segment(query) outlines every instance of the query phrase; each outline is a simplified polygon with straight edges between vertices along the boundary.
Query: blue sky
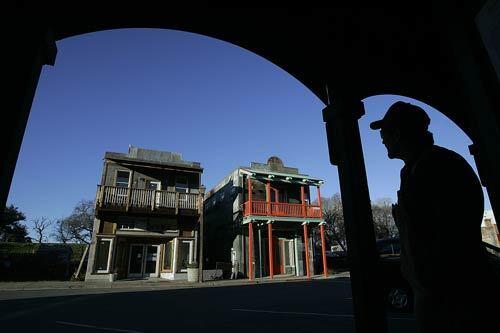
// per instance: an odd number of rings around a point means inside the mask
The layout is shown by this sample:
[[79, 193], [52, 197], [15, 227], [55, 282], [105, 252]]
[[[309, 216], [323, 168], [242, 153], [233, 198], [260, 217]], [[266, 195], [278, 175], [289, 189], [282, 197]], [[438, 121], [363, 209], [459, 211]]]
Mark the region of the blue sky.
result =
[[[285, 71], [263, 58], [237, 46], [205, 36], [171, 30], [147, 29], [124, 29], [87, 34], [59, 41], [55, 67], [44, 66], [37, 89], [7, 203], [17, 205], [30, 219], [42, 216], [57, 219], [69, 214], [80, 199], [93, 199], [100, 176], [104, 151], [126, 152], [129, 144], [145, 148], [180, 152], [186, 160], [200, 161], [204, 168], [203, 183], [209, 189], [236, 167], [253, 161], [265, 162], [270, 155], [280, 156], [285, 164], [299, 168], [301, 172], [326, 179], [321, 193], [327, 197], [339, 191], [337, 169], [329, 164], [325, 131], [321, 113], [324, 105], [314, 94]], [[459, 152], [476, 168], [467, 147], [471, 142], [461, 130], [443, 115], [431, 107], [407, 97], [384, 95], [364, 99], [366, 114], [359, 122], [372, 201], [381, 198], [395, 198], [402, 161], [388, 160], [378, 132], [369, 130], [368, 122], [382, 117], [389, 105], [398, 100], [412, 101], [424, 108], [431, 118], [431, 127], [436, 143]]]

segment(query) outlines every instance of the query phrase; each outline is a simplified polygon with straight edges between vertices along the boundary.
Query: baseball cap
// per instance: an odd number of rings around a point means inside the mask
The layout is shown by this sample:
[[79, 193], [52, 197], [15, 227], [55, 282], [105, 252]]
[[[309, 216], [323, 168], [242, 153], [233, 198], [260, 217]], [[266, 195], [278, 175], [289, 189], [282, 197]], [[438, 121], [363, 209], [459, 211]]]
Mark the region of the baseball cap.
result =
[[412, 130], [427, 130], [430, 123], [430, 119], [426, 112], [421, 108], [413, 104], [399, 101], [391, 105], [382, 119], [370, 123], [370, 128], [374, 130], [385, 128], [394, 128]]

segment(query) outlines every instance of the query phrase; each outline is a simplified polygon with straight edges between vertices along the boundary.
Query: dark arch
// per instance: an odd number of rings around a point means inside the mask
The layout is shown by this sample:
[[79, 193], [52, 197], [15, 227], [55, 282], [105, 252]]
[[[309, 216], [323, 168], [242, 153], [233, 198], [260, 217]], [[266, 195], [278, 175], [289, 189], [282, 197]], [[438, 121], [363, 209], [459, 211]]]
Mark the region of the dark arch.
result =
[[[331, 160], [338, 163], [346, 224], [352, 228], [351, 251], [355, 252], [352, 271], [353, 292], [358, 331], [384, 330], [383, 310], [375, 300], [375, 285], [367, 277], [373, 276], [373, 248], [361, 241], [374, 242], [362, 232], [370, 215], [366, 180], [357, 124], [355, 117], [361, 98], [390, 90], [404, 96], [412, 96], [441, 110], [474, 140], [476, 162], [483, 183], [487, 185], [492, 206], [497, 216], [500, 209], [500, 146], [500, 113], [499, 86], [490, 61], [475, 27], [475, 16], [486, 1], [471, 2], [460, 7], [453, 0], [445, 0], [426, 5], [415, 4], [411, 9], [405, 4], [385, 8], [351, 6], [311, 9], [216, 8], [202, 7], [178, 9], [157, 7], [145, 4], [107, 8], [103, 5], [81, 4], [59, 5], [57, 15], [52, 12], [53, 8], [31, 5], [19, 6], [5, 14], [14, 17], [5, 42], [8, 68], [12, 71], [3, 77], [12, 92], [4, 99], [4, 118], [0, 126], [0, 131], [7, 138], [0, 143], [1, 154], [0, 206], [4, 206], [41, 68], [45, 64], [53, 64], [56, 52], [55, 41], [71, 36], [101, 30], [138, 27], [167, 28], [197, 33], [229, 42], [249, 50], [271, 61], [299, 80], [326, 104], [331, 100], [333, 109], [328, 108], [324, 114], [331, 146], [335, 148], [336, 157]], [[332, 130], [344, 131], [344, 138]], [[327, 98], [326, 85], [332, 98]]]

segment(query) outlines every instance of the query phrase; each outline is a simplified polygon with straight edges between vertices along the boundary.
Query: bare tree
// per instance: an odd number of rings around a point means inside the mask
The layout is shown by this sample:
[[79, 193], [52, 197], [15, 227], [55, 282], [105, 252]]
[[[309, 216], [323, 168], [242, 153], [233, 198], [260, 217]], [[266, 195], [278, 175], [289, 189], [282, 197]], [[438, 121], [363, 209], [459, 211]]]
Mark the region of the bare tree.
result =
[[42, 243], [47, 241], [47, 234], [49, 230], [48, 229], [53, 225], [53, 221], [45, 217], [41, 217], [30, 220], [33, 224], [32, 229], [34, 232], [36, 236], [35, 241], [39, 243]]
[[326, 223], [325, 230], [325, 236], [327, 244], [331, 246], [336, 244], [340, 246], [344, 252], [347, 248], [347, 247], [343, 212], [341, 198], [339, 193], [335, 193], [332, 197], [328, 198], [322, 198], [322, 203], [323, 217]]
[[71, 237], [65, 225], [64, 220], [66, 219], [61, 219], [57, 221], [56, 222], [55, 230], [52, 236], [57, 242], [59, 242], [65, 244], [71, 241]]
[[[341, 197], [338, 192], [329, 198], [322, 198], [322, 203], [323, 217], [326, 223], [325, 230], [325, 237], [328, 246], [339, 245], [345, 252], [347, 248], [346, 236]], [[383, 198], [376, 200], [372, 206], [372, 212], [376, 238], [379, 239], [383, 238], [398, 237], [398, 230], [395, 224], [392, 214], [392, 201], [388, 198]], [[315, 240], [318, 242], [321, 240]]]
[[396, 237], [399, 235], [398, 230], [394, 221], [392, 214], [392, 202], [390, 198], [383, 198], [376, 200], [372, 206], [372, 213], [376, 238], [379, 239]]
[[64, 243], [68, 242], [72, 242], [90, 244], [92, 232], [94, 216], [94, 205], [92, 200], [81, 200], [75, 207], [71, 215], [58, 221], [57, 224], [55, 236], [57, 240]]

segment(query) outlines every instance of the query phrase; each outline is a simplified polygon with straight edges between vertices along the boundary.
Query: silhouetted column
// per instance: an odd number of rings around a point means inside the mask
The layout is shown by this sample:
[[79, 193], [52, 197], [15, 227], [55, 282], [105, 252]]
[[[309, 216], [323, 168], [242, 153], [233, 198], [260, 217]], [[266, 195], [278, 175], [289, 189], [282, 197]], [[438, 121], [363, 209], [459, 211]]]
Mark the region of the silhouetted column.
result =
[[[500, 144], [500, 93], [500, 85], [479, 30], [475, 21], [475, 14], [462, 8], [461, 4], [445, 1], [436, 1], [432, 3], [435, 22], [440, 24], [440, 35], [442, 43], [450, 55], [450, 62], [461, 84], [461, 91], [457, 91], [457, 100], [460, 101], [459, 107], [466, 110], [468, 119], [466, 119], [473, 145], [471, 152], [474, 157], [481, 181], [487, 191], [496, 220], [500, 220]], [[495, 12], [492, 1], [489, 5], [491, 11]], [[447, 16], [447, 20], [442, 20], [443, 16]], [[451, 11], [455, 15], [448, 15]], [[490, 32], [495, 33], [492, 27]]]
[[387, 332], [387, 327], [385, 307], [377, 280], [379, 273], [376, 268], [378, 257], [375, 240], [372, 215], [359, 129], [357, 120], [364, 114], [364, 108], [361, 101], [352, 99], [348, 101], [336, 99], [334, 105], [327, 106], [323, 111], [323, 118], [326, 124], [330, 162], [338, 167], [339, 180], [340, 184], [350, 267], [350, 272], [356, 328], [356, 332]]
[[[4, 31], [7, 35], [3, 42], [4, 50], [3, 54], [4, 59], [3, 66], [9, 69], [3, 72], [3, 88], [6, 93], [2, 94], [2, 110], [0, 124], [0, 132], [2, 136], [0, 143], [0, 211], [4, 209], [8, 195], [20, 148], [42, 67], [47, 64], [54, 65], [57, 49], [54, 40], [47, 27], [42, 27], [34, 22], [28, 22], [29, 18], [23, 19], [23, 13], [15, 13], [19, 15], [13, 22], [17, 22]], [[9, 41], [9, 31], [15, 32], [15, 39]]]

